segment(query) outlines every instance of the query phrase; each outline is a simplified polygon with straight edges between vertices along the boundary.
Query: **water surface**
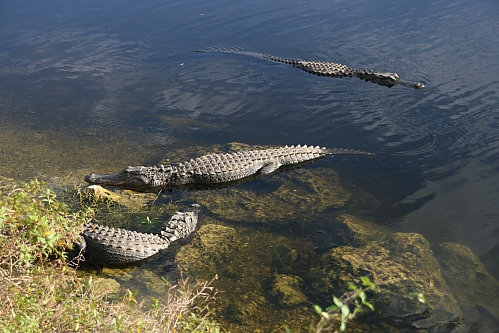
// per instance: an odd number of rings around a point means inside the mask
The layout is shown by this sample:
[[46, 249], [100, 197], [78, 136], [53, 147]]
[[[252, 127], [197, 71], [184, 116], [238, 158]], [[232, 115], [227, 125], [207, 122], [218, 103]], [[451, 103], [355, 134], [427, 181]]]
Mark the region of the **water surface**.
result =
[[[499, 279], [499, 81], [496, 70], [499, 66], [499, 5], [489, 1], [425, 1], [421, 2], [317, 1], [156, 1], [53, 1], [38, 2], [26, 0], [0, 3], [0, 174], [18, 179], [69, 177], [80, 183], [86, 173], [114, 172], [128, 165], [160, 163], [173, 149], [237, 142], [265, 145], [304, 144], [361, 149], [378, 153], [375, 159], [337, 157], [320, 161], [318, 166], [337, 170], [343, 183], [362, 187], [379, 201], [379, 206], [362, 214], [397, 231], [422, 233], [432, 244], [449, 240], [467, 245], [481, 258], [492, 275]], [[238, 55], [194, 53], [211, 45], [233, 46], [284, 57], [344, 63], [352, 67], [394, 72], [407, 81], [425, 81], [426, 87], [420, 91], [399, 86], [388, 88], [353, 78], [333, 79], [313, 76], [286, 65]]]

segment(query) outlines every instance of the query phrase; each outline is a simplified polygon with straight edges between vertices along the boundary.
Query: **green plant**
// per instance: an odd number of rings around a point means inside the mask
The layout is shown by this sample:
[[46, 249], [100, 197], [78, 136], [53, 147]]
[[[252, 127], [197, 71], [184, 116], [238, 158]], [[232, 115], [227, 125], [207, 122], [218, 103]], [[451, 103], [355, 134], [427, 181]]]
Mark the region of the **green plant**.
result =
[[55, 193], [49, 189], [43, 188], [44, 184], [36, 179], [21, 186], [4, 187], [0, 188], [0, 247], [0, 257], [3, 261], [7, 259], [12, 260], [18, 265], [29, 266], [36, 260], [51, 256], [64, 257], [64, 250], [78, 238], [80, 229], [84, 222], [92, 214], [90, 210], [81, 210], [73, 213], [66, 204], [57, 200]]
[[414, 292], [410, 292], [409, 295], [414, 297], [418, 299], [419, 302], [425, 304], [427, 301], [425, 295], [422, 293]]
[[[311, 327], [311, 332], [315, 332], [317, 333], [329, 331], [339, 326], [339, 332], [346, 331], [347, 323], [363, 312], [367, 309], [374, 310], [373, 306], [367, 299], [366, 291], [370, 290], [375, 291], [377, 286], [367, 277], [361, 277], [362, 287], [357, 286], [351, 282], [347, 285], [350, 291], [345, 293], [339, 298], [333, 296], [333, 304], [325, 309], [324, 310], [318, 305], [312, 305], [321, 318], [316, 325]], [[337, 328], [334, 332], [338, 332]]]

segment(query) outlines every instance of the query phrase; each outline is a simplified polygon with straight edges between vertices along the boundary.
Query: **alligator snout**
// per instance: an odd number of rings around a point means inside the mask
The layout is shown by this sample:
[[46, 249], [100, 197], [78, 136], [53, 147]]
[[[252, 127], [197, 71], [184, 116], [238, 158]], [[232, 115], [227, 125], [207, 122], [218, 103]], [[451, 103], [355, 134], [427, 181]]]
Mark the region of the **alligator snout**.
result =
[[95, 183], [96, 179], [97, 179], [97, 175], [95, 174], [90, 174], [86, 176], [84, 177], [86, 178], [84, 178], [86, 182], [91, 183]]

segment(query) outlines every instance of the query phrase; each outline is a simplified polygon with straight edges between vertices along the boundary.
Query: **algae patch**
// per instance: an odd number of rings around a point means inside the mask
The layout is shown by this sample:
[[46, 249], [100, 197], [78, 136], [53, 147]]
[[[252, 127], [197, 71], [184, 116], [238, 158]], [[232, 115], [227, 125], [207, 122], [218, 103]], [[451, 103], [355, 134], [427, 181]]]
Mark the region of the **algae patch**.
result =
[[284, 306], [293, 306], [298, 305], [302, 303], [307, 302], [308, 298], [302, 293], [300, 288], [303, 283], [303, 279], [298, 276], [281, 274], [274, 274], [274, 279], [272, 283], [272, 289], [270, 294], [275, 297], [279, 305]]
[[176, 258], [176, 263], [181, 271], [187, 271], [197, 277], [213, 277], [218, 271], [218, 266], [226, 261], [232, 254], [235, 251], [238, 238], [238, 235], [234, 228], [210, 223], [200, 227], [196, 233], [191, 243], [184, 246], [178, 251]]

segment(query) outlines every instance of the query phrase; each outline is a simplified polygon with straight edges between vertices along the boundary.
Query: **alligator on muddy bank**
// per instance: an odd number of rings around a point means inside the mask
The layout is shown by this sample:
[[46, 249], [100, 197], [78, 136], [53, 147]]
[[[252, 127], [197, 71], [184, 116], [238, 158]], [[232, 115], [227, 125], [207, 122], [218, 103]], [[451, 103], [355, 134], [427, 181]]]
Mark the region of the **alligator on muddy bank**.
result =
[[85, 179], [88, 183], [102, 185], [114, 186], [126, 189], [147, 192], [153, 192], [161, 190], [168, 190], [190, 188], [198, 188], [214, 184], [228, 184], [252, 177], [257, 177], [269, 174], [284, 166], [294, 166], [321, 158], [327, 155], [338, 155], [342, 154], [357, 155], [375, 155], [371, 153], [352, 149], [315, 147], [298, 145], [267, 149], [241, 151], [233, 153], [227, 153], [206, 155], [183, 163], [157, 166], [129, 166], [119, 173], [101, 175], [95, 174], [86, 175]]
[[322, 76], [338, 78], [347, 77], [355, 77], [381, 85], [391, 87], [398, 85], [419, 89], [424, 88], [424, 84], [420, 82], [415, 83], [403, 81], [396, 73], [382, 72], [378, 72], [364, 69], [362, 70], [352, 68], [342, 64], [331, 62], [309, 61], [283, 58], [265, 54], [249, 51], [240, 48], [234, 47], [227, 48], [223, 47], [212, 47], [196, 52], [209, 53], [222, 53], [244, 55], [288, 64], [312, 74]]
[[74, 253], [69, 253], [70, 258], [75, 256], [79, 251], [84, 257], [86, 262], [101, 266], [119, 266], [141, 262], [153, 256], [166, 249], [176, 240], [185, 238], [192, 234], [196, 229], [201, 208], [199, 204], [192, 204], [175, 213], [168, 221], [163, 224], [157, 233], [143, 233], [117, 228], [111, 228], [91, 222], [87, 222], [82, 233], [82, 239]]

